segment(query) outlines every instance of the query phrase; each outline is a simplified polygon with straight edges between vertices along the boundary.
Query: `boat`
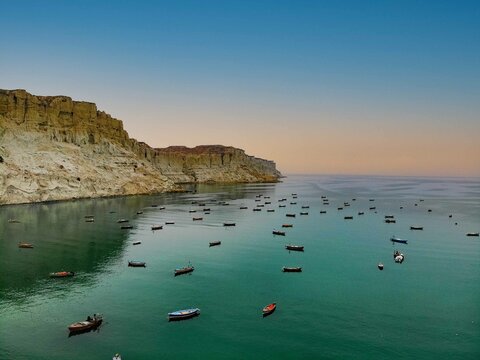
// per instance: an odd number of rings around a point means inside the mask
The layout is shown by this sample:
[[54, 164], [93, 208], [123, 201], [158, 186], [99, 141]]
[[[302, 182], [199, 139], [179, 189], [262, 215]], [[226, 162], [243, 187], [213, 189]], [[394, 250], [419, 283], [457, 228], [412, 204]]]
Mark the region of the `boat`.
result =
[[163, 206], [159, 207], [159, 210], [164, 210], [165, 208], [166, 207]]
[[210, 242], [209, 245], [210, 247], [215, 246], [221, 245], [221, 241], [212, 241], [214, 242]]
[[369, 210], [374, 210], [377, 208], [375, 207], [369, 207]]
[[209, 208], [204, 208], [202, 209], [204, 212], [208, 212], [212, 210]]
[[236, 226], [236, 223], [234, 222], [225, 222], [224, 221], [223, 226], [228, 227]]
[[307, 205], [305, 205], [300, 207], [303, 209], [308, 209], [311, 207]]
[[176, 223], [172, 221], [171, 221], [166, 221], [165, 224], [168, 225], [172, 225]]
[[288, 213], [285, 215], [288, 217], [296, 217], [296, 214]]
[[263, 209], [259, 208], [254, 208], [253, 211], [260, 211]]
[[358, 212], [358, 214], [359, 216], [364, 215], [364, 212]]
[[307, 215], [310, 213], [306, 212], [300, 212], [300, 215]]
[[396, 220], [394, 219], [385, 219], [384, 222], [387, 223], [396, 223]]
[[283, 267], [282, 270], [284, 272], [302, 272], [302, 267]]
[[408, 240], [404, 239], [401, 239], [394, 236], [392, 236], [390, 240], [393, 242], [397, 243], [401, 243], [406, 244], [408, 243]]
[[156, 204], [152, 204], [151, 207], [158, 207], [158, 205]]
[[272, 204], [271, 203], [270, 201], [267, 201], [263, 204], [268, 205]]
[[130, 221], [127, 219], [120, 219], [116, 221], [118, 222], [116, 223], [126, 223]]
[[343, 207], [338, 207], [337, 210], [339, 211], [343, 210]]
[[242, 206], [239, 208], [243, 210], [244, 209], [248, 209], [248, 207], [246, 206]]
[[71, 271], [63, 271], [59, 272], [54, 272], [49, 274], [50, 277], [53, 278], [58, 278], [71, 277], [75, 275], [75, 273]]
[[151, 229], [152, 231], [159, 230], [163, 229], [163, 226], [161, 225], [154, 225], [150, 227], [152, 228]]
[[191, 220], [195, 221], [199, 221], [203, 220], [203, 217], [195, 217]]
[[279, 208], [284, 208], [287, 206], [285, 205], [279, 205]]
[[290, 202], [290, 205], [295, 205], [298, 203], [296, 202]]
[[275, 311], [276, 307], [276, 303], [272, 303], [266, 306], [262, 309], [263, 317], [265, 317], [272, 314]]
[[195, 210], [189, 210], [189, 213], [194, 213], [197, 211]]
[[125, 225], [120, 227], [122, 229], [133, 229], [133, 226], [131, 225]]
[[410, 226], [410, 230], [423, 230], [423, 226]]
[[326, 210], [322, 210], [321, 209], [320, 214], [325, 214], [328, 212]]
[[370, 203], [371, 202], [375, 201], [375, 199], [369, 199]]
[[282, 228], [292, 228], [293, 226], [293, 224], [284, 224], [283, 223]]
[[183, 320], [186, 319], [192, 318], [197, 316], [200, 315], [200, 309], [196, 308], [192, 308], [192, 309], [179, 310], [174, 312], [168, 313], [168, 317], [169, 321]]
[[19, 243], [18, 246], [20, 248], [27, 248], [31, 249], [33, 248], [33, 244], [27, 243]]
[[74, 323], [68, 326], [68, 330], [72, 333], [80, 333], [89, 331], [98, 328], [101, 324], [103, 320], [102, 316], [100, 315], [94, 314], [93, 318], [89, 316], [88, 315], [87, 320]]
[[131, 267], [146, 267], [146, 263], [141, 261], [128, 261], [128, 266]]
[[394, 215], [385, 215], [384, 218], [387, 219], [394, 219]]
[[190, 265], [183, 268], [175, 269], [174, 272], [174, 276], [176, 276], [193, 272], [194, 271], [194, 267]]
[[112, 359], [113, 360], [121, 360], [121, 358], [120, 354], [117, 353], [117, 355], [116, 353]]
[[285, 236], [286, 233], [282, 231], [274, 230], [273, 229], [272, 234], [275, 235]]
[[353, 216], [344, 216], [344, 219], [347, 220], [352, 220], [353, 218]]
[[399, 252], [398, 250], [395, 250], [393, 254], [394, 261], [397, 263], [403, 263], [403, 262], [405, 258], [404, 254]]
[[143, 211], [137, 211], [136, 214], [138, 215], [143, 214]]
[[264, 207], [264, 204], [258, 204], [255, 206], [260, 207]]
[[479, 235], [479, 233], [477, 232], [470, 232], [465, 234], [467, 235], [465, 236], [474, 237], [478, 237]]
[[95, 221], [95, 219], [93, 218], [89, 218], [85, 219], [85, 222], [90, 223], [96, 222]]
[[94, 215], [85, 215], [84, 218], [86, 219], [90, 218], [94, 218]]
[[383, 263], [379, 263], [377, 266], [379, 270], [383, 270], [384, 268], [384, 267]]
[[275, 212], [275, 210], [273, 209], [267, 209], [267, 212]]
[[136, 241], [131, 244], [136, 245], [142, 244], [141, 243], [141, 241]]
[[284, 247], [288, 250], [295, 251], [304, 251], [304, 246], [294, 245], [287, 245]]

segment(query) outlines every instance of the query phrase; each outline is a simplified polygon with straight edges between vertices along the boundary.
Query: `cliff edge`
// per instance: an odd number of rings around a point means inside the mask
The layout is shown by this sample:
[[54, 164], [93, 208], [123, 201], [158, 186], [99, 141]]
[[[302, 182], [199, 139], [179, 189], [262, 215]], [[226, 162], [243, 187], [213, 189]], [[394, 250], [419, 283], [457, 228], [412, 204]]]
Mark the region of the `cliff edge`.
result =
[[278, 180], [280, 174], [276, 169], [274, 162], [247, 155], [243, 150], [222, 145], [208, 145], [191, 148], [176, 146], [160, 149], [156, 149], [129, 137], [121, 121], [98, 109], [94, 103], [74, 101], [67, 96], [35, 96], [23, 90], [0, 90], [0, 204], [7, 204], [94, 197], [122, 195], [146, 194], [178, 190], [178, 183], [200, 182], [204, 183], [213, 182], [233, 183], [246, 182], [273, 182]]

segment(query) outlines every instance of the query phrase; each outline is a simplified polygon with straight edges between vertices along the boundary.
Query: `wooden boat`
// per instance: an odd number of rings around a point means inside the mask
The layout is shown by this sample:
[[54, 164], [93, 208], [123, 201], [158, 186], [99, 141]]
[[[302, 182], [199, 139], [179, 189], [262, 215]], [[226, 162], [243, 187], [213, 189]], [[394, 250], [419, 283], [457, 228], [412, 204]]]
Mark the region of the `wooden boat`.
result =
[[116, 221], [118, 222], [116, 223], [126, 223], [130, 221], [127, 219], [120, 219]]
[[142, 244], [141, 243], [141, 241], [136, 241], [131, 244], [136, 245]]
[[470, 232], [465, 234], [467, 235], [465, 236], [474, 237], [478, 237], [479, 235], [479, 233], [477, 232]]
[[274, 231], [273, 229], [272, 234], [275, 235], [285, 236], [286, 233], [281, 231], [275, 230]]
[[427, 212], [430, 212], [428, 213], [432, 212], [432, 209], [428, 209]]
[[410, 230], [423, 230], [423, 226], [410, 226]]
[[293, 224], [284, 224], [283, 223], [282, 228], [292, 228], [293, 226]]
[[125, 225], [120, 227], [122, 229], [133, 229], [133, 226], [131, 225]]
[[191, 220], [195, 221], [199, 221], [203, 220], [203, 217], [195, 217]]
[[352, 220], [353, 218], [353, 216], [344, 216], [344, 219], [347, 220]]
[[27, 243], [19, 243], [18, 246], [20, 248], [25, 248], [32, 249], [34, 247], [33, 244]]
[[165, 224], [168, 225], [172, 225], [176, 223], [172, 221], [171, 221], [166, 221]]
[[272, 303], [266, 306], [262, 309], [263, 317], [265, 317], [272, 314], [275, 311], [276, 307], [276, 303]]
[[304, 249], [304, 246], [294, 245], [286, 245], [285, 248], [290, 251], [302, 251], [303, 253]]
[[321, 196], [322, 199], [326, 199], [326, 196], [324, 195]]
[[221, 245], [221, 241], [214, 241], [209, 243], [209, 247]]
[[384, 267], [383, 263], [379, 263], [377, 266], [379, 270], [383, 270], [384, 268]]
[[102, 316], [101, 315], [97, 315], [95, 314], [92, 319], [89, 315], [87, 318], [87, 320], [74, 323], [68, 326], [70, 333], [78, 333], [85, 332], [98, 328], [101, 324], [103, 320]]
[[234, 222], [225, 222], [224, 221], [223, 226], [228, 227], [236, 226], [236, 223]]
[[398, 238], [394, 236], [389, 239], [393, 242], [397, 243], [401, 243], [406, 244], [408, 243], [408, 240], [404, 239], [402, 239]]
[[297, 199], [297, 196], [294, 196], [291, 198], [296, 199]]
[[385, 219], [384, 222], [387, 223], [396, 223], [396, 220], [394, 219]]
[[285, 215], [288, 217], [296, 217], [296, 214], [288, 213]]
[[325, 214], [328, 212], [326, 210], [322, 210], [321, 209], [320, 214]]
[[268, 205], [272, 204], [271, 203], [270, 201], [267, 201], [263, 204]]
[[174, 321], [187, 319], [195, 317], [199, 315], [200, 315], [200, 309], [196, 308], [191, 309], [179, 310], [174, 312], [168, 313], [168, 317], [169, 321]]
[[71, 277], [75, 275], [75, 273], [70, 271], [63, 271], [59, 272], [54, 272], [49, 274], [50, 277], [53, 278], [58, 278]]
[[159, 230], [163, 229], [163, 226], [161, 225], [154, 225], [150, 227], [152, 228], [151, 229], [152, 231]]
[[404, 254], [399, 252], [398, 250], [395, 250], [393, 254], [394, 261], [397, 263], [403, 263], [403, 262], [405, 258]]
[[302, 267], [283, 267], [282, 270], [284, 272], [302, 272]]
[[194, 271], [194, 267], [190, 265], [183, 268], [175, 269], [174, 272], [174, 276], [176, 276], [193, 272]]
[[300, 215], [307, 215], [310, 213], [306, 212], [300, 212]]
[[146, 267], [146, 263], [141, 261], [128, 261], [128, 266], [131, 267]]

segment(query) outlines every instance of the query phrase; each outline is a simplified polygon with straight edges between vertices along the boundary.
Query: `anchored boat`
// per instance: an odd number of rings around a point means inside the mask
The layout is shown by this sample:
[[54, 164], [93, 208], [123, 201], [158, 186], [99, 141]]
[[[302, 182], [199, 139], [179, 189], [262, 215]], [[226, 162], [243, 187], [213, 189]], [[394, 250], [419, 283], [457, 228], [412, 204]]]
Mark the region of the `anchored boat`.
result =
[[276, 308], [276, 303], [271, 303], [263, 308], [262, 313], [263, 313], [263, 317], [265, 317], [272, 314], [275, 310]]
[[194, 271], [194, 267], [190, 265], [183, 268], [175, 269], [174, 272], [174, 276], [176, 276], [193, 272]]
[[186, 319], [192, 318], [197, 316], [200, 315], [200, 309], [196, 308], [192, 308], [192, 309], [179, 310], [174, 312], [168, 313], [168, 317], [169, 321], [183, 320]]

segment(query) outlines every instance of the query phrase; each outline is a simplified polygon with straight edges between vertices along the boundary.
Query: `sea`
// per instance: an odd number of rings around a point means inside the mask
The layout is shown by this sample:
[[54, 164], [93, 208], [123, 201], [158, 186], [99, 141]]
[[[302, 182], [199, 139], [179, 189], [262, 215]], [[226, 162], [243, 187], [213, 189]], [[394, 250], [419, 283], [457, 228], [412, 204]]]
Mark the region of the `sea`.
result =
[[[471, 178], [289, 175], [279, 183], [222, 185], [186, 185], [184, 193], [93, 199], [0, 207], [0, 359], [111, 359], [118, 352], [124, 360], [166, 359], [480, 359], [480, 238], [465, 235], [480, 230], [480, 179]], [[67, 326], [99, 313], [105, 321], [96, 330], [71, 336]], [[199, 307], [201, 315], [187, 320], [168, 322], [168, 312]], [[277, 304], [276, 312], [266, 317], [262, 317], [262, 308], [273, 301]], [[190, 264], [196, 269], [190, 274], [174, 276], [174, 270]], [[65, 278], [50, 278], [49, 273], [72, 270], [76, 276]], [[396, 263], [392, 257], [395, 249], [404, 254], [404, 263]], [[147, 262], [145, 268], [128, 267], [131, 260]], [[288, 244], [305, 246], [303, 252], [285, 250]], [[303, 268], [299, 273], [282, 272], [283, 266]], [[391, 243], [392, 236], [408, 240], [407, 244]], [[32, 243], [33, 249], [18, 248], [19, 242]], [[163, 225], [163, 230], [151, 231], [152, 225]], [[285, 236], [272, 235], [274, 230], [285, 231]], [[393, 216], [394, 223], [385, 223], [385, 216]], [[222, 241], [220, 246], [209, 247], [211, 241]], [[410, 226], [422, 226], [424, 230], [410, 230]], [[133, 229], [121, 229], [121, 225], [131, 225]], [[234, 222], [235, 226], [224, 226], [224, 222]], [[85, 222], [92, 215], [95, 222]]]

